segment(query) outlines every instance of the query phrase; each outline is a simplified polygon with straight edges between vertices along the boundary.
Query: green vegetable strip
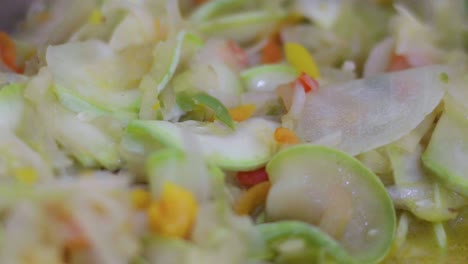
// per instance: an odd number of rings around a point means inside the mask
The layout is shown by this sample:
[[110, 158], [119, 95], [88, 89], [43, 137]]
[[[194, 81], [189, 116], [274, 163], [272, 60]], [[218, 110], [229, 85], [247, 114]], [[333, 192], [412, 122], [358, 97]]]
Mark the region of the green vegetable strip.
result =
[[258, 225], [257, 228], [261, 234], [261, 236], [267, 244], [268, 248], [264, 255], [266, 256], [270, 256], [274, 255], [274, 245], [280, 242], [290, 239], [302, 239], [308, 248], [322, 250], [327, 254], [334, 258], [339, 263], [354, 263], [351, 257], [346, 252], [335, 240], [319, 229], [303, 222], [295, 221], [283, 221], [279, 222], [263, 224]]
[[227, 108], [216, 98], [208, 94], [201, 92], [203, 93], [198, 93], [194, 95], [191, 95], [187, 93], [179, 93], [176, 98], [176, 102], [181, 109], [186, 112], [194, 110], [196, 106], [202, 106], [212, 110], [215, 114], [215, 118], [222, 122], [230, 128], [233, 129], [235, 128], [234, 123], [231, 117]]

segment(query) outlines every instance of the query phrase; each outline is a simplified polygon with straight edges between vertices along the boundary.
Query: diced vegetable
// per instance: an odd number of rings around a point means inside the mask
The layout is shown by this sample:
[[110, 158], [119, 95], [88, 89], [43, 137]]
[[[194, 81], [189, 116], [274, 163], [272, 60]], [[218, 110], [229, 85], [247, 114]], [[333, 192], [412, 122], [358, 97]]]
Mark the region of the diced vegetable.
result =
[[267, 196], [269, 190], [271, 186], [270, 182], [266, 181], [265, 182], [259, 183], [247, 190], [235, 203], [234, 210], [237, 214], [242, 215], [247, 215], [253, 212], [254, 209], [261, 205], [265, 203]]
[[263, 48], [262, 51], [261, 55], [261, 59], [262, 63], [267, 64], [276, 63], [280, 62], [283, 58], [283, 54], [281, 40], [279, 34], [275, 33], [277, 34], [273, 34], [269, 37], [267, 42]]
[[310, 53], [309, 53], [305, 47], [297, 43], [286, 43], [284, 47], [287, 60], [298, 72], [304, 72], [313, 78], [318, 79], [320, 75], [317, 64]]
[[164, 184], [161, 196], [159, 199], [152, 203], [148, 210], [148, 216], [149, 224], [153, 232], [155, 232], [163, 236], [172, 237], [188, 238], [195, 222], [198, 212], [198, 205], [194, 196], [187, 190], [169, 182]]
[[11, 70], [17, 73], [22, 73], [23, 69], [17, 66], [16, 55], [16, 45], [12, 39], [5, 33], [4, 32], [0, 32], [0, 57], [3, 63]]
[[265, 167], [264, 167], [250, 171], [242, 171], [237, 173], [236, 176], [237, 181], [241, 186], [249, 188], [253, 186], [268, 180], [268, 175], [266, 172]]
[[229, 113], [231, 117], [234, 121], [241, 122], [248, 119], [253, 115], [256, 108], [257, 107], [253, 104], [247, 104], [245, 105], [241, 105], [237, 107], [229, 109]]
[[294, 132], [288, 129], [283, 127], [280, 127], [276, 129], [274, 135], [276, 141], [281, 144], [296, 144], [300, 143], [300, 139], [298, 138]]
[[273, 157], [266, 167], [272, 186], [269, 193], [266, 205], [266, 212], [269, 220], [300, 220], [321, 227], [321, 229], [335, 237], [348, 253], [359, 263], [376, 263], [383, 259], [390, 249], [394, 235], [396, 218], [391, 200], [379, 179], [359, 162], [352, 157], [342, 152], [321, 146], [309, 145], [298, 145], [283, 150]]
[[313, 92], [317, 90], [319, 86], [318, 82], [305, 73], [301, 73], [297, 80], [296, 79], [296, 83], [301, 85], [306, 93], [311, 92]]
[[131, 197], [132, 204], [134, 208], [140, 210], [147, 209], [149, 206], [151, 202], [151, 194], [147, 191], [143, 189], [139, 188], [136, 188], [130, 193]]

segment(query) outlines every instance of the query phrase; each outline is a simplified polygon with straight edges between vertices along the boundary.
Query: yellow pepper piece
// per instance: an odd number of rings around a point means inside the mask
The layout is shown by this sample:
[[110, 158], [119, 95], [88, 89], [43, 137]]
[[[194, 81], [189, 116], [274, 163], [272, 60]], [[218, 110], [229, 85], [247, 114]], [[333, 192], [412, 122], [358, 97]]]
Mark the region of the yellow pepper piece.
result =
[[166, 183], [163, 187], [161, 198], [157, 201], [153, 202], [148, 209], [148, 218], [150, 227], [152, 231], [161, 235], [170, 237], [183, 238], [188, 238], [196, 219], [198, 212], [198, 205], [195, 198], [191, 192], [181, 187], [171, 183]]
[[304, 72], [311, 77], [315, 79], [319, 78], [320, 76], [319, 70], [314, 59], [310, 53], [308, 52], [306, 48], [301, 45], [297, 43], [285, 43], [285, 52], [286, 58], [290, 65], [294, 67], [299, 73]]
[[253, 104], [245, 104], [247, 105], [243, 105], [233, 108], [229, 109], [229, 113], [232, 119], [239, 122], [249, 119], [253, 114], [256, 108], [257, 107]]
[[33, 184], [37, 182], [37, 180], [38, 176], [36, 171], [33, 168], [29, 167], [23, 167], [15, 169], [14, 174], [19, 181], [23, 183], [29, 184]]
[[274, 133], [274, 137], [277, 142], [283, 144], [295, 144], [300, 143], [300, 141], [296, 134], [291, 130], [287, 128], [281, 127], [280, 127], [276, 129]]
[[135, 209], [141, 210], [146, 209], [150, 206], [151, 202], [151, 195], [148, 191], [141, 189], [135, 189], [131, 191], [130, 195], [132, 204]]
[[101, 11], [97, 9], [96, 9], [94, 10], [93, 10], [88, 19], [88, 22], [93, 25], [98, 25], [104, 21], [104, 17], [102, 15]]
[[245, 192], [241, 196], [234, 206], [234, 211], [239, 215], [247, 215], [251, 213], [254, 209], [265, 202], [271, 185], [271, 183], [267, 181], [258, 184], [252, 187]]

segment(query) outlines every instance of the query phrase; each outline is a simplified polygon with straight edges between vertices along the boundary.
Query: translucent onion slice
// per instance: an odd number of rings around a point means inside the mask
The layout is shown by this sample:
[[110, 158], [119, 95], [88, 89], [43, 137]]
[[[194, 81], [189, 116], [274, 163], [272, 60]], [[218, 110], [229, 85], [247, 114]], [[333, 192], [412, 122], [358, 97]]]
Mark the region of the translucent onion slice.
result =
[[[368, 78], [335, 85], [325, 86], [316, 92], [307, 95], [306, 102], [295, 131], [303, 141], [322, 144], [333, 147], [354, 155], [385, 145], [398, 139], [407, 134], [425, 119], [427, 115], [431, 113], [441, 100], [444, 94], [444, 90], [448, 84], [447, 78], [448, 67], [434, 65], [395, 73], [378, 75]], [[338, 135], [334, 140], [323, 140], [331, 135]]]

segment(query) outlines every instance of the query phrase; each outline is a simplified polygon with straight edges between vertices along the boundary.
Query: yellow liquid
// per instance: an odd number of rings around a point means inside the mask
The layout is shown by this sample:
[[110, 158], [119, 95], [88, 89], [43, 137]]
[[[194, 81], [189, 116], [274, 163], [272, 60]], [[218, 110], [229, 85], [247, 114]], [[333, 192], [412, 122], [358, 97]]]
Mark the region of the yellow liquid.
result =
[[407, 238], [404, 244], [398, 250], [394, 249], [382, 263], [387, 264], [429, 264], [450, 263], [448, 264], [468, 263], [468, 218], [463, 220], [459, 218], [459, 220], [449, 221], [444, 224], [444, 228], [447, 236], [447, 244], [446, 248], [441, 248], [437, 242], [432, 223], [424, 221], [411, 217], [410, 220]]

